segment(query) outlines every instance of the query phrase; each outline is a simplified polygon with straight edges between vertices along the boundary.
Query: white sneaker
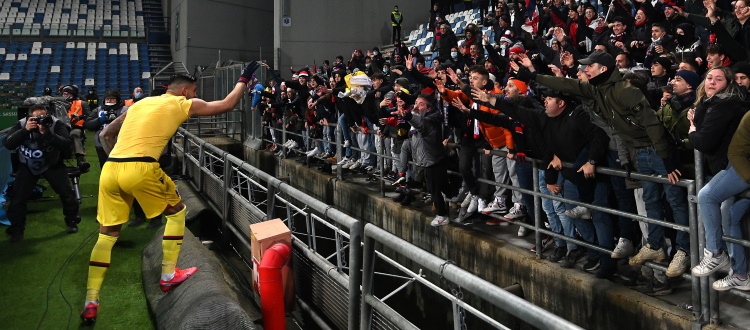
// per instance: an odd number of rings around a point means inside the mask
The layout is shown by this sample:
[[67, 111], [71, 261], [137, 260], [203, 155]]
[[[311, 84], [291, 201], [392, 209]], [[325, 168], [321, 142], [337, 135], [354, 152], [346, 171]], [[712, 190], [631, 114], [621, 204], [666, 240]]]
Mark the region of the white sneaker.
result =
[[632, 254], [634, 250], [633, 244], [630, 240], [621, 237], [611, 255], [611, 258], [616, 259], [626, 258]]
[[351, 145], [351, 141], [349, 140], [345, 140], [344, 143], [343, 147], [345, 148], [349, 148]]
[[704, 255], [700, 262], [700, 264], [691, 270], [692, 275], [699, 277], [708, 276], [725, 267], [729, 265], [730, 261], [725, 251], [721, 251], [720, 257], [713, 257], [713, 253], [708, 250], [704, 248]]
[[298, 143], [296, 141], [292, 140], [291, 139], [291, 143], [289, 144], [288, 148], [293, 149], [294, 149], [298, 147]]
[[447, 216], [441, 216], [439, 215], [435, 217], [431, 223], [431, 226], [435, 227], [442, 226], [448, 224], [450, 220], [449, 219]]
[[514, 205], [508, 212], [504, 217], [504, 219], [511, 221], [516, 221], [524, 218], [528, 215], [527, 214], [525, 207], [520, 203], [514, 203]]
[[317, 147], [314, 148], [314, 149], [306, 153], [307, 157], [314, 157], [323, 154], [322, 150]]
[[351, 159], [349, 161], [342, 166], [342, 168], [347, 169], [348, 169], [355, 164], [359, 163], [358, 162], [358, 161]]
[[715, 281], [712, 285], [712, 289], [719, 291], [726, 291], [732, 289], [737, 289], [745, 291], [750, 291], [750, 277], [743, 280], [731, 274], [726, 277], [722, 279]]
[[466, 194], [466, 196], [460, 205], [461, 208], [468, 208], [471, 202], [474, 198], [474, 197], [470, 192]]
[[365, 167], [365, 170], [368, 172], [370, 172], [376, 169], [376, 167], [371, 165], [369, 165]]
[[337, 161], [337, 165], [341, 165], [342, 166], [349, 162], [350, 158], [346, 157], [345, 157], [342, 159], [338, 162]]
[[477, 205], [477, 210], [482, 210], [487, 208], [487, 203], [484, 199], [480, 198], [478, 198]]
[[531, 231], [526, 228], [527, 227], [520, 226], [517, 235], [519, 237], [524, 237], [528, 235]]
[[348, 169], [353, 170], [355, 170], [361, 167], [362, 165], [362, 163], [358, 161], [356, 163], [355, 161], [353, 165], [352, 163], [352, 165], [348, 167]]
[[472, 214], [477, 212], [478, 208], [478, 200], [479, 200], [478, 196], [471, 196], [470, 202], [469, 203], [467, 207], [467, 215]]
[[501, 197], [496, 197], [493, 201], [488, 204], [485, 208], [481, 209], [481, 213], [485, 214], [498, 213], [507, 213], [507, 207], [505, 203], [504, 199], [500, 198]]
[[571, 218], [576, 218], [588, 220], [591, 219], [591, 215], [590, 210], [582, 206], [576, 206], [576, 207], [570, 210], [565, 211], [564, 214], [567, 216]]

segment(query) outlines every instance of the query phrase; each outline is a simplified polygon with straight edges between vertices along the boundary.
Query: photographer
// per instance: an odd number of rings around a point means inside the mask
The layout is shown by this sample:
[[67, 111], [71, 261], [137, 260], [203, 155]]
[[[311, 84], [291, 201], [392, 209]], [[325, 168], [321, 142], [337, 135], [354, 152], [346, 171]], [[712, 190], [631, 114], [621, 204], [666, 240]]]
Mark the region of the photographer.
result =
[[26, 203], [37, 181], [41, 177], [47, 180], [51, 187], [60, 197], [67, 227], [67, 233], [75, 233], [79, 231], [77, 225], [80, 221], [79, 208], [73, 189], [68, 180], [68, 175], [63, 160], [64, 154], [68, 153], [72, 140], [67, 127], [55, 117], [48, 115], [44, 105], [37, 104], [30, 107], [27, 118], [22, 119], [12, 127], [3, 143], [7, 149], [18, 149], [20, 163], [17, 170], [13, 193], [10, 199], [8, 210], [8, 215], [11, 225], [6, 231], [11, 237], [10, 242], [18, 242], [23, 239], [26, 220], [27, 207]]
[[104, 99], [104, 104], [90, 113], [84, 124], [85, 128], [91, 131], [95, 131], [95, 146], [100, 166], [103, 167], [106, 160], [107, 156], [103, 148], [98, 134], [110, 123], [128, 109], [122, 102], [119, 90], [115, 89], [110, 89], [105, 92]]
[[72, 129], [70, 133], [72, 140], [77, 165], [83, 173], [87, 172], [91, 165], [85, 160], [85, 152], [83, 146], [83, 140], [85, 136], [83, 129], [84, 122], [90, 111], [89, 104], [78, 98], [78, 87], [74, 85], [67, 85], [60, 88], [61, 96], [65, 97], [71, 104], [68, 114], [70, 118]]

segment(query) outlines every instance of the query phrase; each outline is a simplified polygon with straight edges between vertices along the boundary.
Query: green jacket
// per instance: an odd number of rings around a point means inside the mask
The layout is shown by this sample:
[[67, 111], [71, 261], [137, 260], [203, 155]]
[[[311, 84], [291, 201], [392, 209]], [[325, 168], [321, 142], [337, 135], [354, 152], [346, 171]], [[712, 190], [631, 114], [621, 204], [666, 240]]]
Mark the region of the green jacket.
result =
[[750, 111], [743, 116], [743, 117], [733, 137], [729, 146], [727, 155], [730, 163], [739, 176], [743, 178], [746, 182], [750, 182]]
[[633, 86], [623, 78], [619, 71], [614, 70], [607, 81], [598, 86], [576, 79], [557, 77], [545, 75], [538, 75], [535, 80], [544, 86], [582, 98], [594, 100], [594, 106], [592, 110], [598, 115], [603, 118], [608, 126], [612, 127], [629, 147], [634, 148], [653, 146], [660, 157], [664, 159], [670, 156], [669, 146], [663, 125], [659, 120], [641, 90]]
[[663, 106], [655, 114], [663, 124], [672, 140], [676, 149], [675, 161], [678, 168], [684, 177], [690, 179], [694, 178], [695, 168], [693, 147], [689, 140], [688, 132], [690, 127], [690, 122], [687, 117], [688, 110], [682, 107], [674, 96]]

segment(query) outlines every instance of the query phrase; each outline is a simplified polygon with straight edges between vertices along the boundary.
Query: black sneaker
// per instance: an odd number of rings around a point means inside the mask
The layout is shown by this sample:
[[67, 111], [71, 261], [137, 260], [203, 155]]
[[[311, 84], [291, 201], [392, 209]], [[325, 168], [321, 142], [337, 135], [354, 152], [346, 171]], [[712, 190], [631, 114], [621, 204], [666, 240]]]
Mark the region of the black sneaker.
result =
[[567, 252], [567, 248], [565, 247], [556, 247], [552, 254], [549, 258], [549, 261], [554, 262], [558, 262], [566, 256]]
[[593, 259], [589, 258], [583, 267], [584, 270], [589, 271], [596, 270], [600, 265], [600, 260], [599, 258], [595, 258]]
[[72, 221], [68, 221], [67, 223], [66, 221], [67, 227], [66, 232], [70, 234], [75, 233], [79, 232], [77, 231], [79, 230], [77, 225], [76, 222]]
[[408, 206], [414, 201], [414, 197], [409, 193], [404, 194], [406, 195], [405, 198], [399, 203], [403, 206]]
[[394, 202], [400, 203], [405, 199], [407, 194], [402, 192], [398, 196], [393, 199]]
[[603, 279], [613, 280], [615, 276], [616, 272], [616, 268], [612, 269], [601, 268], [595, 273], [596, 278]]
[[666, 282], [661, 282], [655, 279], [648, 282], [644, 285], [636, 287], [635, 290], [642, 293], [652, 296], [659, 296], [668, 295], [672, 293], [672, 288], [668, 281]]
[[10, 235], [10, 237], [9, 242], [14, 243], [16, 243], [22, 241], [24, 237], [24, 233], [22, 232], [18, 233], [14, 233]]
[[563, 258], [560, 262], [560, 266], [563, 268], [572, 268], [578, 261], [583, 255], [585, 253], [583, 248], [577, 248], [576, 250], [568, 251], [568, 252], [565, 258]]

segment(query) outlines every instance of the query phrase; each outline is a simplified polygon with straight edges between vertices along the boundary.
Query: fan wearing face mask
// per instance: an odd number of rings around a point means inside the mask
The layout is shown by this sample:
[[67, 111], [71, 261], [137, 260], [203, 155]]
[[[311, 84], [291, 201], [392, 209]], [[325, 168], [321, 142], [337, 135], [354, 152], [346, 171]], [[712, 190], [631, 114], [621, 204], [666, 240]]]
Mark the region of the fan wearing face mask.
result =
[[146, 97], [147, 96], [143, 93], [143, 89], [140, 87], [136, 87], [133, 91], [133, 98], [124, 101], [124, 105], [127, 106], [131, 106], [136, 102], [137, 102]]
[[95, 147], [100, 165], [102, 168], [106, 160], [107, 156], [103, 148], [98, 134], [110, 123], [128, 109], [128, 106], [125, 106], [121, 99], [119, 90], [115, 89], [110, 89], [105, 92], [104, 97], [104, 103], [91, 112], [85, 121], [84, 127], [88, 130], [97, 132], [94, 134]]

